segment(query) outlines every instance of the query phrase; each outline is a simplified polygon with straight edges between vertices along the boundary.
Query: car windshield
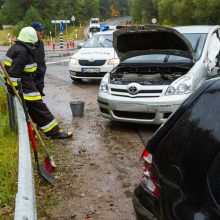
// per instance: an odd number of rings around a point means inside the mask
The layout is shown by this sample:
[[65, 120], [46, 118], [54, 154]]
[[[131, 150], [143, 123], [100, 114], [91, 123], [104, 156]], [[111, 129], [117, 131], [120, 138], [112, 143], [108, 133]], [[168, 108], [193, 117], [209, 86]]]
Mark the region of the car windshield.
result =
[[92, 20], [91, 23], [96, 24], [100, 23], [99, 22], [98, 20]]
[[[167, 54], [147, 54], [145, 55], [141, 55], [130, 58], [127, 59], [122, 62], [125, 63], [134, 63], [132, 62], [139, 63], [144, 63], [148, 62], [155, 63], [159, 63], [168, 62], [166, 63], [173, 62], [191, 62], [189, 58], [184, 57], [175, 55]], [[186, 33], [188, 34], [183, 34], [191, 44], [194, 52], [195, 59], [197, 60], [200, 58], [205, 42], [207, 34], [193, 33]]]
[[113, 35], [111, 34], [97, 34], [99, 35], [94, 35], [87, 41], [83, 47], [86, 48], [104, 48], [102, 47], [110, 48], [112, 47], [113, 37]]
[[206, 38], [207, 34], [195, 33], [186, 33], [188, 34], [183, 34], [191, 44], [194, 51], [194, 55], [196, 60], [198, 60], [200, 57], [201, 56], [204, 45]]

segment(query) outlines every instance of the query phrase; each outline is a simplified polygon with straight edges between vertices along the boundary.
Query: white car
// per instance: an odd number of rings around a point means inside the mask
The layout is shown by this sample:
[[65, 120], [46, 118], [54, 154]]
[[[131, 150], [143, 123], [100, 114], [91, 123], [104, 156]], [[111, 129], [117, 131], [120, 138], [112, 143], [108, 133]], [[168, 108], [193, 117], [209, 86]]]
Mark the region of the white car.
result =
[[91, 18], [90, 20], [90, 24], [88, 30], [88, 37], [90, 37], [95, 33], [99, 31], [100, 31], [100, 23], [99, 18]]
[[100, 23], [99, 18], [92, 18], [90, 19], [90, 23], [89, 27], [92, 28], [100, 28]]
[[119, 59], [113, 47], [113, 31], [104, 31], [95, 33], [92, 37], [88, 39], [79, 51], [72, 55], [69, 64], [70, 77], [74, 80], [89, 79], [101, 79], [106, 73], [110, 71], [119, 64]]
[[98, 102], [102, 116], [111, 120], [129, 122], [152, 124], [163, 124], [168, 118], [190, 94], [196, 90], [208, 77], [219, 72], [220, 60], [219, 56], [220, 42], [220, 26], [185, 26], [172, 28], [155, 25], [144, 25], [146, 26], [133, 27], [114, 32], [114, 47], [120, 59], [121, 63], [114, 69], [103, 77], [100, 86], [98, 97]]

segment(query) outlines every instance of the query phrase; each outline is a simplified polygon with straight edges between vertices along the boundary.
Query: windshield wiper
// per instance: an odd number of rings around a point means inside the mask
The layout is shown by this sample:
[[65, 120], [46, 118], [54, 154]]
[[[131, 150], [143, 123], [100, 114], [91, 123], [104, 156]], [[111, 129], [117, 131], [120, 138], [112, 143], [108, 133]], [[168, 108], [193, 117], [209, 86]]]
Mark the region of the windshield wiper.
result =
[[114, 40], [106, 39], [104, 40], [108, 41], [112, 43], [113, 41]]
[[193, 52], [196, 53], [199, 45], [200, 39], [201, 41], [201, 35], [200, 35], [196, 42], [196, 44]]
[[164, 63], [167, 62], [170, 56], [170, 54], [167, 54], [164, 59]]
[[105, 47], [105, 45], [99, 41], [99, 44], [103, 47]]

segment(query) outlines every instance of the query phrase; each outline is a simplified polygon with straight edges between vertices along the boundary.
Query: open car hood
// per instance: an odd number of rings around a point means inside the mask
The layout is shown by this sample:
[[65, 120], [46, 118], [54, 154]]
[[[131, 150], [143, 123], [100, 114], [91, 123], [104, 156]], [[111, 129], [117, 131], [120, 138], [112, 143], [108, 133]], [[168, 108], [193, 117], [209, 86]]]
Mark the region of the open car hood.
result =
[[151, 54], [163, 54], [176, 55], [186, 57], [193, 60], [194, 56], [193, 49], [189, 41], [179, 32], [173, 28], [156, 25], [145, 25], [141, 26], [134, 26], [118, 30], [113, 33], [113, 46], [121, 62], [122, 61], [128, 58], [140, 55]]

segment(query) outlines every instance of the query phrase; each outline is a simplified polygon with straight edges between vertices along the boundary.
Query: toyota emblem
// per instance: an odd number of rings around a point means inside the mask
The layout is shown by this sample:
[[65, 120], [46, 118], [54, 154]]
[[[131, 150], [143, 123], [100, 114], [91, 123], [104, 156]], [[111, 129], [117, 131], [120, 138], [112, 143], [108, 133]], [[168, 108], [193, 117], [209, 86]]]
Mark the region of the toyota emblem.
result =
[[128, 88], [128, 92], [133, 95], [137, 93], [138, 91], [137, 87], [133, 85], [129, 87]]

